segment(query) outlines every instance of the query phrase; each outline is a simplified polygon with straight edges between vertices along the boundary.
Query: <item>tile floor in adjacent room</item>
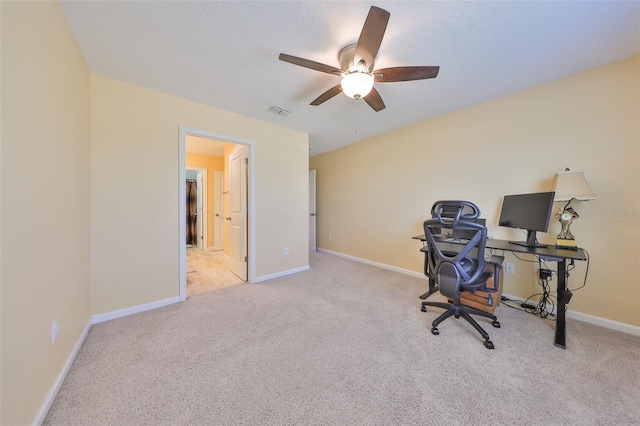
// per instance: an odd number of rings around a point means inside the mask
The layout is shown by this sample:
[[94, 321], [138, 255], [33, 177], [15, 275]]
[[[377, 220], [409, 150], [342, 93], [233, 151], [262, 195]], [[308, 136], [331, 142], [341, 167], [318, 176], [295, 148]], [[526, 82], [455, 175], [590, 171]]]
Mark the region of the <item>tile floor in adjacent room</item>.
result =
[[224, 251], [202, 251], [195, 247], [187, 247], [186, 254], [186, 269], [187, 291], [187, 297], [217, 289], [226, 287], [244, 282], [229, 269], [229, 257], [224, 255]]

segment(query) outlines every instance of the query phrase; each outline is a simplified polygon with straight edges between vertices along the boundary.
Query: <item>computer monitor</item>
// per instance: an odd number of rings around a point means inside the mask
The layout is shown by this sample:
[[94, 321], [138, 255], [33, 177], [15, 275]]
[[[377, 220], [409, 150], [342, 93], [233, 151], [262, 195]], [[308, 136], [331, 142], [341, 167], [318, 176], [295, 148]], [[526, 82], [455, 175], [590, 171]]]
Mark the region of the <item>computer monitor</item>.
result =
[[527, 239], [523, 242], [517, 241], [512, 243], [527, 247], [546, 247], [546, 245], [537, 242], [536, 231], [547, 232], [552, 211], [555, 192], [544, 192], [542, 193], [536, 193], [504, 196], [502, 208], [498, 226], [501, 226], [522, 229], [527, 231]]
[[[468, 230], [452, 229], [452, 236], [455, 241], [464, 240], [468, 240], [474, 237], [477, 231], [475, 230]], [[476, 219], [471, 219], [470, 222], [474, 222], [486, 227], [486, 219], [482, 218], [478, 218]]]

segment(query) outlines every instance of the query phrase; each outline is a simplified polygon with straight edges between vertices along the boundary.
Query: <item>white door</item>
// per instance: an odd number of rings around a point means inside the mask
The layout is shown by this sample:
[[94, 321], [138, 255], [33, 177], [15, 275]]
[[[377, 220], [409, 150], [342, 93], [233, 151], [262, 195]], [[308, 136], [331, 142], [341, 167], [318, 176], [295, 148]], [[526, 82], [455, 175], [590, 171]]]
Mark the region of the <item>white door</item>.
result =
[[214, 250], [224, 250], [224, 208], [225, 210], [224, 201], [224, 173], [220, 171], [215, 171], [214, 176]]
[[309, 173], [309, 249], [312, 251], [316, 251], [316, 184], [316, 170], [310, 170]]
[[203, 187], [204, 182], [203, 175], [203, 171], [198, 171], [197, 176], [197, 205], [196, 216], [197, 238], [197, 244], [198, 248], [202, 251], [205, 249], [204, 244], [204, 231], [203, 194], [204, 194]]
[[243, 146], [235, 150], [229, 157], [229, 187], [231, 231], [230, 234], [230, 268], [232, 272], [245, 281], [247, 280], [247, 198], [246, 184], [247, 182], [246, 169], [246, 148]]

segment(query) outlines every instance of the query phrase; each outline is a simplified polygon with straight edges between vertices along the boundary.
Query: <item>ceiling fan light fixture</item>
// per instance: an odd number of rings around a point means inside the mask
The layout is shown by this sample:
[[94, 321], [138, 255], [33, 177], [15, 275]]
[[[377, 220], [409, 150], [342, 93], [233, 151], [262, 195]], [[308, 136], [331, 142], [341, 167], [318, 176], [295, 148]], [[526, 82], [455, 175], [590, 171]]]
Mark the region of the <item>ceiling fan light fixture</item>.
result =
[[348, 74], [344, 76], [341, 82], [342, 91], [351, 98], [356, 99], [364, 98], [372, 90], [374, 83], [374, 76], [365, 72], [357, 71]]

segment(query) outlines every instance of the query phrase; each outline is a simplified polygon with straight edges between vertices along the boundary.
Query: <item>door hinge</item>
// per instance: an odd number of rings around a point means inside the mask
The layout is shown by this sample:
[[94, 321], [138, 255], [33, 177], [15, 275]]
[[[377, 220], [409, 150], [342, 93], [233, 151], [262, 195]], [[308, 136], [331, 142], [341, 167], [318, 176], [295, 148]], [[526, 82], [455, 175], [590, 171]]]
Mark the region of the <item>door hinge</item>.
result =
[[244, 262], [248, 262], [248, 256], [245, 256], [244, 261]]
[[248, 158], [245, 158], [245, 164], [249, 165], [248, 164]]

